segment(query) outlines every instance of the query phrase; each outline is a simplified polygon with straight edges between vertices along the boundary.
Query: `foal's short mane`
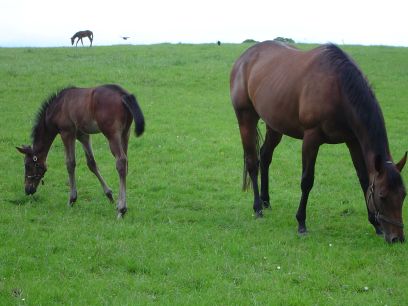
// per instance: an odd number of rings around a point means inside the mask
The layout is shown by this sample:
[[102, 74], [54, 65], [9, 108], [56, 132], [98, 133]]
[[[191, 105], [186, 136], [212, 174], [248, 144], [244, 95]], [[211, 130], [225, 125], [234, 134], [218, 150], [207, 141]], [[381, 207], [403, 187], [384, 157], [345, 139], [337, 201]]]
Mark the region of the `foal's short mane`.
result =
[[39, 136], [40, 130], [44, 128], [46, 112], [50, 105], [53, 105], [64, 93], [64, 92], [75, 87], [72, 86], [70, 87], [63, 88], [59, 90], [52, 94], [46, 99], [44, 101], [37, 112], [34, 122], [31, 135], [31, 138], [33, 141]]
[[384, 148], [388, 148], [388, 143], [383, 115], [374, 93], [370, 85], [360, 69], [353, 60], [338, 47], [333, 44], [328, 44], [323, 47], [325, 59], [330, 68], [339, 76], [342, 90], [353, 109], [357, 117], [367, 129], [369, 139], [376, 152], [380, 154], [385, 154]]

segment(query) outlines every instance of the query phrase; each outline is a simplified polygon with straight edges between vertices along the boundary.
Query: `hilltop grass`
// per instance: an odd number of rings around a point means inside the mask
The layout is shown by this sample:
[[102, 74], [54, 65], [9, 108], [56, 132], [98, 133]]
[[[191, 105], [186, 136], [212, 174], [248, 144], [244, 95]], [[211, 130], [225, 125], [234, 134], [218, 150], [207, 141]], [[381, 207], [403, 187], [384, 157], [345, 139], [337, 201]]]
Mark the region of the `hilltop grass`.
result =
[[[229, 99], [229, 72], [234, 61], [249, 45], [163, 45], [148, 46], [119, 46], [86, 48], [0, 49], [0, 110], [2, 116], [0, 134], [0, 154], [2, 195], [0, 202], [0, 305], [136, 305], [157, 303], [172, 305], [404, 305], [408, 299], [407, 244], [389, 245], [376, 235], [367, 220], [365, 204], [347, 148], [343, 145], [322, 146], [317, 160], [315, 186], [310, 196], [308, 211], [309, 235], [302, 237], [297, 236], [295, 214], [300, 196], [301, 142], [285, 137], [276, 151], [271, 170], [271, 192], [272, 210], [266, 210], [263, 220], [254, 220], [252, 213], [252, 193], [241, 193], [242, 151], [236, 119]], [[115, 208], [106, 199], [95, 177], [88, 171], [82, 149], [77, 145], [77, 170], [78, 200], [73, 208], [67, 207], [68, 189], [62, 142], [57, 138], [50, 152], [45, 183], [33, 197], [25, 197], [23, 187], [23, 160], [14, 147], [28, 142], [34, 117], [42, 101], [54, 91], [70, 85], [86, 87], [116, 82], [136, 95], [146, 117], [146, 133], [140, 138], [131, 136], [129, 148], [128, 201], [129, 210], [124, 220], [116, 220]], [[357, 61], [371, 82], [384, 113], [391, 150], [397, 161], [407, 149], [408, 112], [406, 105], [408, 94], [408, 48], [345, 46], [345, 50]], [[103, 135], [94, 135], [93, 142], [95, 156], [102, 174], [117, 196], [118, 180], [114, 162]], [[306, 50], [313, 46], [301, 45]]]

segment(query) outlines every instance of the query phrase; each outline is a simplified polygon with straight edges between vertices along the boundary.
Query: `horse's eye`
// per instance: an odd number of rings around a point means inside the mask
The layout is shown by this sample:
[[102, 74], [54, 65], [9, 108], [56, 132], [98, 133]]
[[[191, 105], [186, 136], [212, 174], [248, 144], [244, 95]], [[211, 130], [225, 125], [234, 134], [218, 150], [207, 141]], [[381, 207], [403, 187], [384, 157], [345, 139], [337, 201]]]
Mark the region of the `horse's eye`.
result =
[[38, 168], [39, 166], [39, 164], [37, 163], [35, 163], [35, 167]]

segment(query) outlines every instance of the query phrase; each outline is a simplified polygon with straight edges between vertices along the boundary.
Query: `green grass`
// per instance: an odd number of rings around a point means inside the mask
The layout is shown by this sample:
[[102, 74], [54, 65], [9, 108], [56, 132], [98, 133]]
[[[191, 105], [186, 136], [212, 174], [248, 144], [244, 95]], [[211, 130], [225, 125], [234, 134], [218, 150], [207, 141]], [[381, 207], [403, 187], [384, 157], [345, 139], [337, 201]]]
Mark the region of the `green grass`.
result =
[[[236, 119], [229, 99], [229, 73], [234, 61], [249, 45], [163, 45], [148, 46], [119, 46], [86, 48], [0, 49], [0, 107], [1, 115], [0, 142], [1, 186], [0, 211], [0, 305], [140, 305], [144, 304], [191, 305], [404, 305], [408, 299], [407, 244], [389, 245], [376, 235], [367, 220], [365, 204], [349, 154], [344, 145], [322, 146], [317, 160], [315, 186], [310, 196], [308, 211], [308, 235], [300, 238], [296, 232], [297, 224], [294, 217], [300, 196], [301, 142], [285, 137], [275, 152], [271, 173], [271, 199], [273, 207], [262, 220], [254, 220], [252, 213], [252, 193], [241, 193], [242, 151]], [[77, 172], [78, 200], [73, 208], [68, 208], [68, 185], [61, 140], [57, 138], [49, 154], [45, 183], [32, 198], [24, 195], [22, 155], [15, 150], [15, 146], [28, 143], [34, 116], [41, 102], [52, 92], [68, 85], [91, 86], [115, 82], [136, 94], [146, 117], [146, 133], [140, 138], [131, 137], [129, 148], [128, 213], [123, 221], [116, 220], [115, 208], [106, 199], [95, 177], [88, 171], [83, 152], [77, 146]], [[355, 58], [373, 85], [385, 116], [391, 151], [397, 161], [407, 149], [408, 48], [345, 46], [345, 50]], [[118, 180], [114, 162], [104, 138], [97, 134], [92, 141], [99, 168], [116, 195]], [[306, 50], [313, 46], [301, 45]]]

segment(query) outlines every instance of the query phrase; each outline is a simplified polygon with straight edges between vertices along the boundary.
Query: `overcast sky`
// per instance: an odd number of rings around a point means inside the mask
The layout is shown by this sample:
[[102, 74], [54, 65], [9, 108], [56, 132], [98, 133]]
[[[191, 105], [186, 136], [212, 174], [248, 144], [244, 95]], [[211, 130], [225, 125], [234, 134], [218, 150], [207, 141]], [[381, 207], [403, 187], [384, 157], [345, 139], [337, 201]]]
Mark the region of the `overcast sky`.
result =
[[[373, 0], [369, 1], [355, 0], [300, 0], [296, 1], [286, 0], [244, 0], [225, 1], [221, 0], [115, 0], [108, 1], [100, 0], [0, 0], [0, 47], [21, 46], [70, 46], [70, 38], [76, 31], [88, 29], [94, 31], [94, 45], [106, 45], [126, 43], [137, 44], [146, 44], [166, 42], [177, 43], [205, 43], [217, 41], [239, 43], [246, 39], [265, 40], [279, 36], [291, 38], [298, 42], [312, 42], [321, 43], [332, 42], [340, 44], [387, 45], [408, 46], [408, 0]], [[128, 41], [121, 40], [120, 36], [131, 36]]]

